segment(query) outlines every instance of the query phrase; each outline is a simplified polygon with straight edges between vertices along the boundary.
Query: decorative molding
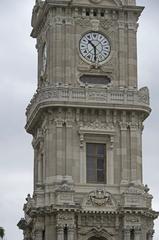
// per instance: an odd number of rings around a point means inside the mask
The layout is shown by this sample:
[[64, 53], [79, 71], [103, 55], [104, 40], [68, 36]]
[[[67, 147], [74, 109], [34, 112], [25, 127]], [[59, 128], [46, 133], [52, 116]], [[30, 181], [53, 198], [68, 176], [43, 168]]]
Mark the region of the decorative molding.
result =
[[[130, 109], [134, 108], [134, 110], [139, 109], [142, 113], [142, 122], [150, 112], [149, 105], [147, 101], [143, 101], [143, 96], [141, 99], [141, 92], [134, 90], [117, 90], [111, 87], [106, 89], [102, 88], [86, 87], [76, 88], [65, 86], [60, 86], [58, 87], [47, 87], [39, 89], [31, 101], [27, 108], [26, 114], [27, 116], [27, 120], [29, 120], [26, 125], [30, 125], [31, 120], [35, 115], [39, 109], [45, 108], [49, 106], [55, 106], [63, 104], [63, 102], [67, 102], [67, 106], [77, 106], [77, 102], [81, 106], [98, 106], [99, 104], [103, 107], [110, 105], [109, 106], [113, 105], [113, 108], [116, 107], [116, 109], [120, 108], [125, 108]], [[92, 129], [101, 129], [101, 130], [105, 128], [104, 123], [100, 124], [100, 128], [97, 128], [98, 122], [93, 123], [89, 123], [89, 127], [88, 125], [87, 128]], [[63, 123], [64, 116], [54, 118], [54, 120], [58, 127], [62, 127], [64, 122]], [[129, 124], [132, 130], [139, 127], [139, 123], [133, 120]], [[113, 124], [106, 124], [107, 131], [113, 130]], [[72, 124], [69, 120], [67, 126], [71, 126]], [[93, 124], [95, 126], [90, 126]], [[28, 126], [25, 127], [28, 128]]]
[[55, 192], [70, 192], [75, 191], [73, 189], [73, 185], [72, 184], [70, 185], [67, 181], [63, 181], [60, 185], [56, 185], [58, 186], [55, 188]]
[[146, 104], [150, 104], [149, 89], [146, 87], [144, 87], [140, 89], [139, 92], [139, 97], [140, 101]]
[[84, 28], [89, 28], [87, 27], [91, 28], [91, 23], [90, 19], [86, 18], [79, 17], [75, 19], [75, 23], [79, 25]]
[[106, 191], [103, 189], [97, 189], [94, 191], [90, 192], [88, 196], [83, 200], [83, 204], [82, 205], [83, 207], [86, 211], [90, 209], [96, 209], [100, 210], [100, 208], [103, 212], [103, 208], [104, 206], [104, 210], [109, 209], [109, 211], [115, 211], [116, 207], [116, 202], [110, 193]]
[[92, 28], [92, 30], [96, 31], [100, 31], [99, 30], [100, 21], [96, 19], [92, 19], [94, 20], [91, 20]]
[[111, 195], [110, 193], [103, 191], [105, 190], [98, 189], [97, 190], [90, 193], [89, 196], [90, 199], [93, 205], [98, 206], [111, 206], [113, 205]]
[[112, 28], [113, 29], [115, 25], [115, 21], [112, 21], [112, 19], [108, 19], [106, 20], [101, 20], [100, 22], [100, 26], [104, 29], [108, 31], [108, 30]]

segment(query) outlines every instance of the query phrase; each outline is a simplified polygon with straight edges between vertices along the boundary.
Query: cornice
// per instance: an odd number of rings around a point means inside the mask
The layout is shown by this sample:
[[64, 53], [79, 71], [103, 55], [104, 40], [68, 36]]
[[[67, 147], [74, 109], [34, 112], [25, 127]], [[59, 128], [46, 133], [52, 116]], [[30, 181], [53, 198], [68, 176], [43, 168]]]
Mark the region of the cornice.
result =
[[39, 117], [44, 109], [49, 108], [61, 107], [68, 108], [91, 108], [98, 109], [99, 107], [102, 109], [127, 110], [127, 111], [132, 110], [144, 113], [144, 119], [150, 114], [151, 110], [149, 106], [149, 98], [148, 89], [144, 88], [138, 91], [137, 90], [123, 89], [117, 89], [85, 88], [61, 87], [63, 86], [58, 87], [54, 87], [49, 87], [38, 90], [31, 101], [27, 109], [26, 113], [27, 119], [27, 123], [26, 128], [28, 132], [31, 132], [32, 127]]
[[68, 1], [53, 1], [55, 2], [50, 1], [46, 1], [40, 6], [35, 6], [33, 11], [32, 20], [32, 25], [33, 29], [31, 33], [31, 35], [33, 38], [37, 38], [38, 34], [40, 31], [45, 22], [48, 13], [50, 9], [59, 7], [64, 8], [68, 7], [75, 10], [75, 11], [78, 9], [89, 9], [94, 10], [92, 9], [106, 10], [118, 12], [132, 12], [136, 14], [136, 20], [139, 17], [144, 8], [145, 7], [135, 6], [124, 6], [126, 5], [120, 6], [113, 6], [115, 5], [109, 6], [104, 6], [106, 7], [96, 4], [98, 5], [92, 4], [80, 4], [80, 2], [76, 3], [72, 3], [72, 1], [70, 0], [66, 0]]

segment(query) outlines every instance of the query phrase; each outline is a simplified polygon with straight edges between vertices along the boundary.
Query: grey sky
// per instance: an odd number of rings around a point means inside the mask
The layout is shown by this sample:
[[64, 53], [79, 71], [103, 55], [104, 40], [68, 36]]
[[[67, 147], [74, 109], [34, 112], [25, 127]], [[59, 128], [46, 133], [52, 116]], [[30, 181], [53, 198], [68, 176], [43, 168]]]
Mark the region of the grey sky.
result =
[[[31, 13], [34, 2], [34, 0], [29, 0], [25, 1], [19, 0], [1, 0], [0, 13], [0, 66], [0, 117], [0, 134], [1, 132], [0, 142], [0, 225], [6, 229], [6, 240], [22, 240], [22, 232], [15, 226], [23, 214], [22, 209], [27, 193], [32, 193], [32, 176], [33, 154], [31, 143], [31, 136], [25, 133], [24, 127], [25, 123], [25, 109], [31, 98], [36, 88], [36, 59], [35, 40], [31, 39], [29, 35], [31, 31], [30, 23]], [[148, 86], [151, 94], [151, 105], [153, 110], [150, 117], [146, 120], [143, 140], [144, 183], [148, 183], [154, 198], [153, 205], [154, 209], [159, 210], [159, 175], [158, 171], [159, 167], [158, 157], [159, 139], [159, 113], [158, 115], [159, 92], [159, 0], [138, 0], [138, 4], [147, 6], [146, 7], [140, 19], [140, 25], [138, 33], [138, 43], [139, 87]], [[156, 232], [154, 240], [159, 239], [159, 221], [157, 221], [155, 228]]]

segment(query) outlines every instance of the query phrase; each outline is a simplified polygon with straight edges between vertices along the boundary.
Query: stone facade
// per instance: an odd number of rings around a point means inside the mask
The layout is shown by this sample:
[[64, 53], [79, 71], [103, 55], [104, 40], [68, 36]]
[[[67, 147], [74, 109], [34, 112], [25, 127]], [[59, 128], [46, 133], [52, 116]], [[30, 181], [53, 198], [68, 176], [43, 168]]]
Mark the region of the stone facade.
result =
[[[142, 172], [142, 139], [143, 123], [151, 111], [149, 104], [149, 92], [147, 87], [138, 90], [137, 71], [137, 58], [136, 35], [138, 24], [138, 20], [143, 8], [136, 6], [135, 0], [47, 0], [43, 1], [37, 0], [33, 9], [32, 24], [33, 29], [31, 36], [37, 39], [38, 63], [38, 84], [36, 92], [27, 108], [26, 114], [27, 118], [26, 131], [33, 135], [34, 163], [34, 191], [33, 196], [28, 195], [24, 207], [25, 216], [18, 224], [19, 228], [23, 230], [25, 240], [153, 240], [153, 221], [159, 214], [151, 209], [152, 197], [149, 193], [148, 187], [143, 185]], [[89, 31], [100, 32], [108, 37], [111, 44], [111, 53], [103, 64], [91, 64], [80, 56], [79, 43], [82, 36]], [[105, 144], [106, 150], [105, 183], [88, 183], [87, 176], [87, 143]], [[96, 77], [97, 81], [84, 82], [80, 80], [82, 76]], [[110, 80], [106, 85], [98, 82], [99, 76], [105, 77]]]

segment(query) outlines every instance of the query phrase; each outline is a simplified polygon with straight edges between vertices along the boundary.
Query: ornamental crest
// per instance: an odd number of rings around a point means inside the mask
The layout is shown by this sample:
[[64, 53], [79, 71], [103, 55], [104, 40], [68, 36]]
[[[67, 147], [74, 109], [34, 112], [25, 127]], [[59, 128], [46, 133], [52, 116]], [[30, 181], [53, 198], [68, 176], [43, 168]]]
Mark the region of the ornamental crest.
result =
[[98, 208], [102, 207], [111, 209], [113, 210], [116, 205], [115, 201], [111, 194], [108, 192], [107, 192], [103, 189], [97, 189], [97, 190], [90, 192], [88, 197], [84, 201], [83, 205], [85, 205], [84, 207], [88, 208], [86, 209], [94, 207]]
[[91, 201], [93, 204], [94, 205], [100, 206], [107, 205], [112, 205], [111, 196], [110, 198], [110, 193], [103, 191], [105, 190], [98, 189], [95, 191], [90, 193], [90, 197]]

